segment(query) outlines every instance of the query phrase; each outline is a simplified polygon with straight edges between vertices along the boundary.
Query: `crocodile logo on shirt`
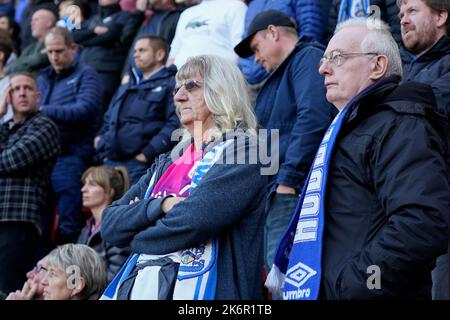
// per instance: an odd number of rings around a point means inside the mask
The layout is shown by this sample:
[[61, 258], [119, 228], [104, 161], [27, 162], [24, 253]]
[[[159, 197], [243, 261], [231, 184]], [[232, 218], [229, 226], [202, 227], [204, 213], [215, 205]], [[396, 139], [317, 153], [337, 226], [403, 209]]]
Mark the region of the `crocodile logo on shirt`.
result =
[[190, 28], [195, 29], [199, 28], [203, 26], [207, 26], [208, 24], [207, 20], [199, 20], [199, 18], [194, 18], [186, 25], [185, 29], [189, 29]]

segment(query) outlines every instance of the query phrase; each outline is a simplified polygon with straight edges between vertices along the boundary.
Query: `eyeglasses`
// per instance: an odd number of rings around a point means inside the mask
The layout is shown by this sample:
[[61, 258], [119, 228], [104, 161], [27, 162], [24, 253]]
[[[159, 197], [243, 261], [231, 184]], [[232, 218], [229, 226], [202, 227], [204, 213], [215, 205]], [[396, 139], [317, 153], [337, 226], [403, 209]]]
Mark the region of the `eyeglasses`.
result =
[[173, 95], [176, 95], [179, 90], [184, 86], [187, 91], [190, 92], [195, 88], [200, 88], [202, 83], [204, 82], [196, 80], [190, 79], [189, 79], [180, 84], [176, 85], [173, 91]]
[[45, 271], [46, 273], [47, 269], [47, 268], [41, 265], [37, 264], [33, 269], [33, 271], [36, 273], [40, 273], [38, 272]]
[[326, 54], [320, 59], [319, 66], [321, 67], [325, 62], [329, 62], [334, 65], [337, 66], [341, 66], [345, 60], [345, 58], [357, 56], [368, 55], [377, 55], [379, 54], [374, 52], [362, 53], [343, 53], [338, 50], [334, 50]]

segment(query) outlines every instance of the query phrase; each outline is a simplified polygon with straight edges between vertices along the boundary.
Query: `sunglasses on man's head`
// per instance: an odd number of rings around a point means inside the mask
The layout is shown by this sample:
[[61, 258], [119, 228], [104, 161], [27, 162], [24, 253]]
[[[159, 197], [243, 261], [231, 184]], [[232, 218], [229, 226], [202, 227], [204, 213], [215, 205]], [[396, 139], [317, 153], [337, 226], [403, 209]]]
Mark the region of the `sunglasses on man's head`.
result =
[[196, 80], [190, 79], [188, 80], [187, 80], [182, 83], [176, 85], [173, 91], [173, 95], [176, 95], [179, 90], [184, 86], [187, 91], [190, 92], [194, 89], [196, 88], [200, 88], [200, 87], [203, 82]]

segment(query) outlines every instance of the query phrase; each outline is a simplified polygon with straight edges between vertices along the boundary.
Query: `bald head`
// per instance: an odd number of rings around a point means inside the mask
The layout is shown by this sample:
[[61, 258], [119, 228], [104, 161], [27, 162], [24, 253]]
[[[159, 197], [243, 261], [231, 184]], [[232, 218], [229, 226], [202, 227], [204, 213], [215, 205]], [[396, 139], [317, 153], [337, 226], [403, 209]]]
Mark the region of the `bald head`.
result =
[[56, 17], [53, 12], [47, 9], [39, 9], [32, 15], [31, 26], [32, 34], [39, 42], [43, 42], [47, 33], [53, 28], [56, 23]]

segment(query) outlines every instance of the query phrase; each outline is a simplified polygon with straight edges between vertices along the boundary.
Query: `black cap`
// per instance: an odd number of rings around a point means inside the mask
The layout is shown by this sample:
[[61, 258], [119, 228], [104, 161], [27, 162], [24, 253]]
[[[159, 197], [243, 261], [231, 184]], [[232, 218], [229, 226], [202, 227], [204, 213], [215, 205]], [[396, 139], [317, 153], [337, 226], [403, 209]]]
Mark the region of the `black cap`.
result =
[[234, 47], [234, 50], [238, 56], [245, 58], [249, 57], [254, 54], [250, 47], [250, 43], [254, 35], [259, 31], [266, 29], [269, 25], [280, 26], [284, 26], [289, 27], [296, 28], [295, 23], [291, 20], [289, 16], [279, 11], [275, 10], [268, 10], [260, 13], [254, 17], [249, 26], [246, 37], [239, 43]]

